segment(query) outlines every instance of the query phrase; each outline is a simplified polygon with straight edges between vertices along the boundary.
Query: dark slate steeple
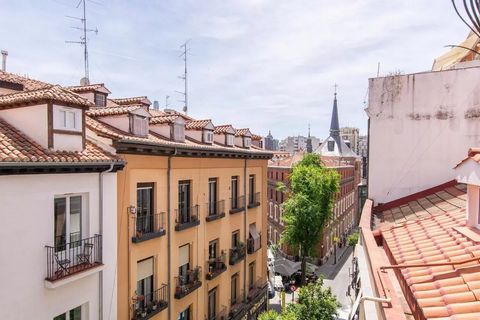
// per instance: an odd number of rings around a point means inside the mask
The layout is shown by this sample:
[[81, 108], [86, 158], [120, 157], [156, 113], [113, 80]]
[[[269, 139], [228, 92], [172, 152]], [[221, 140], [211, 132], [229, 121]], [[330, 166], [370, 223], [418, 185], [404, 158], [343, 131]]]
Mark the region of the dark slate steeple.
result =
[[312, 153], [313, 150], [311, 137], [310, 134], [310, 123], [308, 126], [308, 131], [307, 146], [306, 144], [307, 149], [307, 153]]

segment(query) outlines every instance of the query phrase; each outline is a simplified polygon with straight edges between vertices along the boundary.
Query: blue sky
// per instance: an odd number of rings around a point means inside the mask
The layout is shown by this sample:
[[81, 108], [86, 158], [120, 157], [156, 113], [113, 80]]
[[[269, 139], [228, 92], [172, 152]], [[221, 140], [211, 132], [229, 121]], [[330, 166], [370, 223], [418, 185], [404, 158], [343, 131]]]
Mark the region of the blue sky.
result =
[[[306, 0], [302, 1], [280, 0], [197, 1], [111, 0], [86, 1], [90, 27], [98, 27], [99, 35], [90, 35], [90, 77], [92, 83], [105, 82], [114, 97], [145, 95], [164, 104], [166, 94], [170, 96], [171, 107], [181, 109], [180, 95], [174, 92], [184, 88], [179, 76], [183, 69], [179, 45], [190, 38], [189, 114], [197, 118], [212, 118], [215, 124], [231, 123], [236, 127], [250, 127], [253, 132], [264, 135], [270, 128], [275, 137], [281, 138], [289, 135], [306, 134], [309, 122], [313, 135], [323, 138], [328, 135], [334, 83], [338, 83], [340, 126], [357, 126], [365, 134], [368, 120], [363, 110], [369, 78], [375, 76], [379, 61], [381, 75], [398, 70], [408, 73], [430, 70], [434, 58], [446, 51], [444, 45], [458, 43], [467, 36], [467, 29], [455, 15], [449, 0]], [[9, 50], [8, 71], [63, 85], [76, 85], [83, 74], [82, 50], [79, 45], [65, 44], [64, 40], [78, 40], [79, 33], [70, 26], [79, 26], [78, 22], [64, 16], [81, 16], [81, 10], [76, 8], [78, 0], [53, 0], [23, 1], [0, 0], [0, 49]]]

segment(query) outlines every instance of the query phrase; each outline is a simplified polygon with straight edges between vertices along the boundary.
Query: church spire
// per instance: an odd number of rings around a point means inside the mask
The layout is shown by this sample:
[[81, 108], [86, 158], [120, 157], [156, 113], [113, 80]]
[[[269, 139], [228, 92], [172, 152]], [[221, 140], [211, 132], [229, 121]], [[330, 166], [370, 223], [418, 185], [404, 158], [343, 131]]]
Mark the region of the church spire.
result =
[[337, 97], [337, 85], [335, 84], [334, 100], [333, 105], [332, 115], [330, 129], [330, 133], [332, 137], [337, 136], [339, 136], [339, 123], [338, 116]]
[[311, 137], [310, 132], [310, 124], [308, 124], [308, 136], [306, 145], [307, 151], [308, 153], [312, 153], [313, 150]]

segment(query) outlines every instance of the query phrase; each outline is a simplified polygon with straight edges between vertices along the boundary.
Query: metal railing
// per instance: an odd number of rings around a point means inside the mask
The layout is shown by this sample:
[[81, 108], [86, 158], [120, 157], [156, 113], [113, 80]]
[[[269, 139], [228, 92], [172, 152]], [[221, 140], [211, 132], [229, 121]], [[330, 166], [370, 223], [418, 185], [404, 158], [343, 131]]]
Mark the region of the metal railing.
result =
[[227, 315], [228, 317], [227, 311], [227, 307], [225, 306], [221, 306], [219, 309], [219, 311], [216, 311], [214, 315], [205, 316], [205, 319], [210, 320], [227, 320]]
[[198, 207], [200, 206], [196, 205], [195, 206], [183, 208], [184, 209], [176, 209], [175, 212], [175, 227], [177, 231], [182, 230], [189, 227], [194, 226], [199, 224]]
[[243, 311], [245, 307], [245, 296], [244, 291], [245, 290], [242, 289], [238, 290], [236, 297], [232, 297], [229, 301], [230, 306], [228, 315], [231, 319], [237, 315]]
[[248, 207], [250, 208], [260, 206], [260, 192], [255, 192], [257, 193], [253, 193], [249, 194], [249, 198]]
[[188, 271], [185, 275], [182, 275], [175, 277], [175, 281], [176, 285], [175, 290], [175, 298], [179, 299], [187, 295], [196, 289], [201, 286], [201, 267], [198, 266]]
[[226, 262], [226, 254], [223, 250], [220, 255], [218, 257], [210, 259], [206, 262], [206, 278], [207, 280], [211, 280], [218, 276], [220, 274], [227, 269]]
[[240, 196], [236, 197], [230, 198], [230, 204], [231, 202], [230, 209], [230, 213], [234, 213], [239, 212], [245, 209], [245, 196]]
[[244, 243], [239, 241], [237, 246], [230, 249], [229, 254], [229, 263], [230, 265], [234, 265], [245, 258], [246, 254], [246, 247]]
[[143, 238], [148, 238], [155, 235], [160, 235], [165, 233], [165, 212], [160, 212], [162, 213], [158, 213], [146, 215], [137, 215], [134, 219], [134, 233], [132, 237], [133, 241], [137, 240], [141, 240]]
[[94, 235], [93, 237], [82, 239], [75, 241], [66, 243], [61, 239], [56, 238], [56, 246], [45, 246], [47, 250], [47, 271], [46, 280], [53, 281], [58, 280], [67, 276], [72, 275], [102, 264], [102, 235]]
[[162, 284], [160, 288], [150, 293], [132, 298], [133, 301], [131, 314], [132, 316], [132, 320], [148, 319], [148, 318], [164, 309], [168, 307], [168, 287], [166, 284]]
[[206, 220], [208, 221], [212, 221], [222, 217], [225, 216], [225, 200], [221, 200], [219, 201], [211, 203], [212, 202], [210, 202], [206, 204], [207, 208], [207, 213]]
[[255, 242], [253, 238], [248, 238], [247, 241], [247, 250], [248, 254], [251, 254], [257, 251], [261, 248], [262, 235], [260, 231], [259, 236], [259, 243], [258, 247], [255, 247]]
[[250, 300], [254, 299], [258, 294], [262, 292], [266, 285], [267, 287], [267, 282], [266, 280], [261, 278], [262, 277], [257, 277], [256, 281], [252, 284], [254, 285], [249, 284], [249, 289], [247, 297]]

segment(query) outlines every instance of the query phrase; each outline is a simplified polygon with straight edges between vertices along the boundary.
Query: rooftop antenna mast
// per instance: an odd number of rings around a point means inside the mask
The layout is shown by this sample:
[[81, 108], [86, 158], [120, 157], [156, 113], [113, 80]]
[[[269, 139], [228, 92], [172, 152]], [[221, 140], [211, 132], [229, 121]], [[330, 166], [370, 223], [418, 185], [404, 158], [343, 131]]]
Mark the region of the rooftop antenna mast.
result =
[[82, 27], [73, 27], [71, 28], [81, 30], [82, 34], [79, 41], [64, 41], [67, 43], [74, 43], [82, 45], [84, 50], [84, 80], [85, 84], [89, 84], [89, 71], [88, 48], [88, 43], [87, 32], [93, 32], [98, 35], [98, 28], [92, 29], [87, 28], [86, 5], [86, 0], [80, 0], [76, 7], [79, 8], [81, 4], [83, 7], [83, 14], [82, 18], [75, 17], [71, 16], [66, 17], [73, 19], [80, 20], [82, 24]]
[[166, 95], [165, 100], [165, 109], [168, 109], [170, 105], [169, 100], [170, 96], [168, 95]]
[[182, 94], [184, 97], [184, 99], [179, 101], [184, 103], [184, 105], [183, 110], [186, 115], [188, 112], [188, 80], [187, 65], [188, 45], [190, 39], [184, 43], [179, 47], [184, 51], [178, 56], [183, 58], [184, 62], [184, 73], [178, 77], [184, 81], [184, 92], [176, 91], [178, 93]]

